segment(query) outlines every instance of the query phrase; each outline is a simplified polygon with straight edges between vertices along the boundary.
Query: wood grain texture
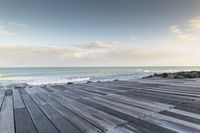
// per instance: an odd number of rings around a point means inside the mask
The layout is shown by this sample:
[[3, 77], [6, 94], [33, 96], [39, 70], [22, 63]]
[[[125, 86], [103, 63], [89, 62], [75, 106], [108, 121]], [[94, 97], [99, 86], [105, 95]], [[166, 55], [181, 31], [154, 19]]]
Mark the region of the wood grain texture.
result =
[[92, 83], [56, 85], [36, 86], [32, 86], [31, 88], [21, 89], [0, 90], [0, 102], [1, 106], [0, 115], [0, 133], [200, 133], [200, 80], [197, 81], [193, 80], [155, 80], [139, 79], [141, 80], [127, 81], [112, 81], [97, 83]]

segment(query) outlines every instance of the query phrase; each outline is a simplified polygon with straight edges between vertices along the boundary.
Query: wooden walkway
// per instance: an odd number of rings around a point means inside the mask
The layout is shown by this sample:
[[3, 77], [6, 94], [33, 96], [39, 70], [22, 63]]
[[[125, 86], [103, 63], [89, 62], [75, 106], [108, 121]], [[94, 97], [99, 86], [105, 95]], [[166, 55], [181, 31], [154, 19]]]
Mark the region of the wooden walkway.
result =
[[56, 85], [39, 87], [38, 85], [31, 88], [6, 90], [0, 89], [0, 133], [200, 133], [200, 87], [196, 86], [192, 86], [192, 81], [173, 82], [160, 82], [156, 80], [147, 83], [144, 79], [145, 82], [129, 81], [117, 81], [97, 83], [90, 83], [70, 85]]

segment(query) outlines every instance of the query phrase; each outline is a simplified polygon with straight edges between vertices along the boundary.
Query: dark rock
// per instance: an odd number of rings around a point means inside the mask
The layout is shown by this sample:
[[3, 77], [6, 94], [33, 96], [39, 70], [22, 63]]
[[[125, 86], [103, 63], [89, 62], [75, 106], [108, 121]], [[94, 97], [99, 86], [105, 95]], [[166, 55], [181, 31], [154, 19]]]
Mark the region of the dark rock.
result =
[[87, 81], [87, 83], [92, 83], [92, 81]]
[[186, 78], [192, 78], [191, 73], [187, 72], [184, 72], [183, 75], [180, 75]]
[[174, 79], [176, 77], [172, 74], [168, 74], [167, 78], [172, 79]]
[[154, 73], [154, 75], [152, 76], [156, 77], [160, 76], [160, 74]]
[[200, 71], [181, 71], [183, 72], [168, 73], [163, 73], [159, 74], [155, 73], [152, 75], [150, 75], [143, 78], [152, 78], [157, 77], [164, 78], [173, 79], [177, 79], [192, 78], [200, 78]]
[[192, 72], [191, 75], [192, 78], [199, 78], [199, 73], [197, 72]]
[[73, 82], [69, 82], [66, 84], [75, 84]]
[[163, 73], [161, 76], [161, 77], [166, 78], [167, 78], [169, 74], [167, 73]]
[[184, 79], [184, 77], [180, 75], [176, 74], [174, 76], [175, 79]]
[[15, 89], [24, 89], [26, 87], [17, 86], [15, 87], [13, 88]]

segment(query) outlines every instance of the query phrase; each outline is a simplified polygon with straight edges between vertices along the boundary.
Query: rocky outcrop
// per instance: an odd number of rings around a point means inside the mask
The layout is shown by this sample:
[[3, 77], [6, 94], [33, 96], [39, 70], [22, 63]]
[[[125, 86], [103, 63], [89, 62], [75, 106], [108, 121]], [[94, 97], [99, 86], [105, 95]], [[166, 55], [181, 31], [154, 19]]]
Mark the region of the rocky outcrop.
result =
[[152, 75], [145, 77], [143, 78], [152, 78], [157, 77], [161, 78], [174, 79], [178, 79], [193, 78], [200, 78], [200, 71], [181, 71], [183, 72], [168, 73], [162, 73], [160, 74], [156, 73]]

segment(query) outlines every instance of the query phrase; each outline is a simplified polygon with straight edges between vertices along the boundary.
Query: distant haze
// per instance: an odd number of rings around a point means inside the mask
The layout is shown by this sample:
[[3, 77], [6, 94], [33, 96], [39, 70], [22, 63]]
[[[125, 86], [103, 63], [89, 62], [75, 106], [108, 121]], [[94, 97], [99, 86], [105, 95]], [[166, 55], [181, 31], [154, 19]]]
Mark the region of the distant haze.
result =
[[200, 0], [0, 0], [0, 67], [19, 67], [66, 66], [183, 66], [200, 66]]

